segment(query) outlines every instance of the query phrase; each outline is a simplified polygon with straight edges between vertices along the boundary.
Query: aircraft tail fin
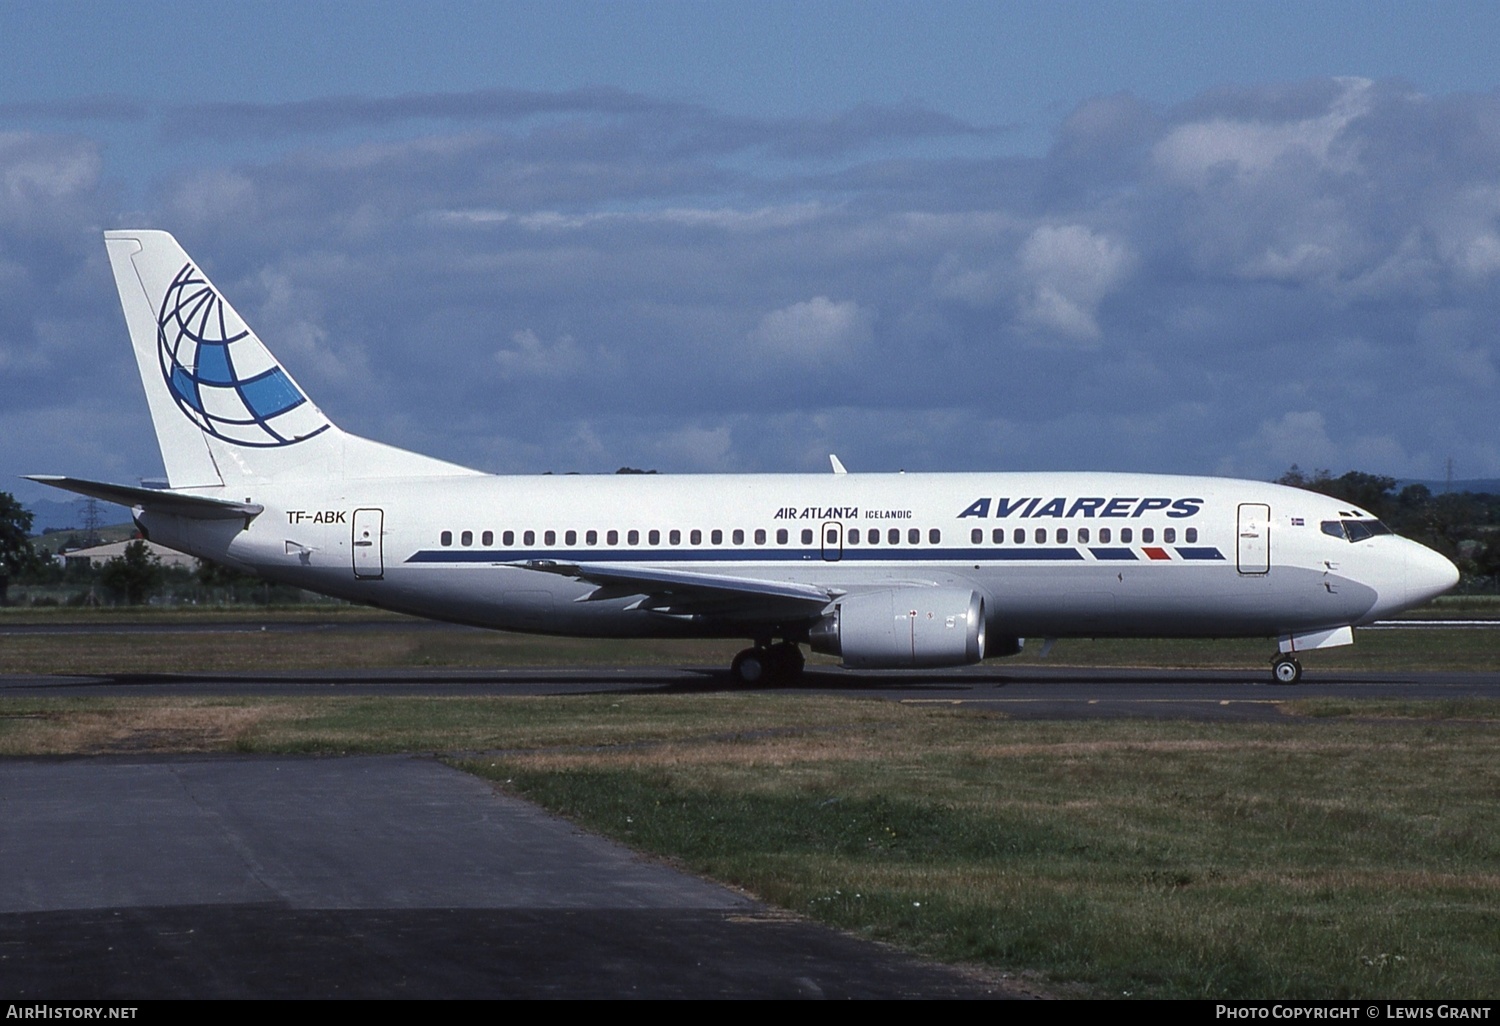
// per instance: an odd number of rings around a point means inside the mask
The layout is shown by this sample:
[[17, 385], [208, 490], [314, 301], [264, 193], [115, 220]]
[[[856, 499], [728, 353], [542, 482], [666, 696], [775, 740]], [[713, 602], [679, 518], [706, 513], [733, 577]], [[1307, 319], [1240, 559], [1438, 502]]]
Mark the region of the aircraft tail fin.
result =
[[339, 430], [313, 402], [171, 235], [163, 231], [106, 231], [106, 244], [170, 486], [174, 489], [217, 486], [285, 478], [473, 474], [473, 470], [367, 441]]

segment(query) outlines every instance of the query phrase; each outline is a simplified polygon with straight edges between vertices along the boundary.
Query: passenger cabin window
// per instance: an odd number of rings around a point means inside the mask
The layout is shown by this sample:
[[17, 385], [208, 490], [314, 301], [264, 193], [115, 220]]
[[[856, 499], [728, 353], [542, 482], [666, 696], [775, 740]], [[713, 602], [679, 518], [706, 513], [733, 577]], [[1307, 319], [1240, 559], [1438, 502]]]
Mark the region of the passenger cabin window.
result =
[[1078, 541], [1083, 544], [1087, 544], [1090, 540], [1090, 529], [1086, 527], [1080, 527], [1077, 532]]
[[1005, 540], [1005, 528], [994, 528], [992, 531], [992, 540], [994, 544], [1004, 544]]
[[846, 536], [848, 543], [855, 545], [859, 544], [860, 538], [860, 531], [856, 528], [849, 531]]
[[867, 535], [867, 540], [870, 545], [878, 545], [880, 542], [880, 530], [873, 528], [868, 530]]
[[983, 539], [983, 530], [980, 528], [971, 529], [971, 544], [981, 544]]
[[1036, 528], [1034, 534], [1034, 541], [1038, 544], [1042, 544], [1046, 542], [1047, 538], [1047, 532], [1045, 528]]
[[1025, 530], [1019, 527], [1014, 529], [1013, 539], [1016, 544], [1023, 544], [1025, 541]]
[[531, 530], [526, 530], [523, 535], [523, 544], [527, 546], [532, 546], [535, 542], [535, 533]]
[[1111, 542], [1112, 538], [1112, 529], [1107, 527], [1101, 527], [1099, 530], [1099, 542], [1102, 544], [1107, 544]]
[[919, 529], [909, 527], [907, 535], [908, 544], [912, 545], [916, 545], [920, 543], [920, 533]]
[[765, 529], [755, 529], [755, 545], [765, 545], [767, 538], [767, 533]]
[[606, 538], [607, 544], [613, 546], [618, 544], [619, 540], [619, 535], [617, 530], [612, 529], [607, 531]]
[[745, 533], [743, 529], [734, 529], [732, 535], [732, 542], [736, 545], [740, 545], [744, 543], [745, 539]]
[[467, 530], [462, 532], [461, 537], [461, 544], [464, 546], [471, 546], [473, 542], [473, 532]]
[[1130, 543], [1133, 539], [1133, 528], [1122, 528], [1120, 532], [1120, 539], [1122, 543]]
[[1142, 543], [1150, 543], [1154, 541], [1154, 528], [1147, 527], [1142, 529]]
[[900, 543], [900, 530], [897, 528], [890, 528], [888, 531], [887, 537], [889, 544], [896, 545]]
[[1189, 543], [1196, 543], [1198, 540], [1198, 530], [1194, 527], [1185, 528], [1185, 540]]
[[1069, 533], [1067, 528], [1059, 528], [1057, 531], [1057, 541], [1060, 543], [1067, 543]]
[[812, 529], [806, 528], [801, 531], [801, 541], [803, 545], [809, 545], [813, 544], [814, 536]]
[[672, 546], [680, 545], [681, 541], [681, 532], [677, 529], [672, 529], [669, 534], [668, 541]]
[[721, 529], [712, 529], [710, 537], [712, 544], [717, 545], [722, 544], [723, 540], [723, 533]]
[[1176, 529], [1169, 527], [1163, 529], [1163, 542], [1167, 544], [1172, 544], [1176, 542]]
[[777, 543], [783, 545], [787, 544], [789, 539], [788, 529], [782, 528], [777, 530], [776, 539]]
[[632, 529], [627, 532], [627, 544], [631, 545], [635, 545], [639, 544], [640, 537], [640, 533], [638, 529]]
[[598, 534], [597, 530], [590, 529], [585, 533], [585, 543], [589, 546], [595, 546], [598, 542]]
[[451, 531], [446, 530], [441, 532], [440, 537], [440, 544], [443, 546], [452, 546], [453, 536]]
[[660, 545], [660, 531], [657, 529], [652, 529], [648, 531], [648, 543], [651, 545]]
[[510, 530], [506, 530], [502, 536], [502, 541], [505, 546], [513, 546], [515, 537], [514, 532]]
[[934, 544], [939, 544], [941, 541], [941, 530], [934, 528], [929, 530], [929, 543]]
[[544, 544], [547, 546], [554, 546], [556, 542], [556, 532], [553, 530], [547, 530], [544, 534]]
[[487, 547], [493, 545], [494, 536], [493, 531], [487, 530], [482, 533], [481, 540], [482, 544]]
[[696, 546], [701, 544], [702, 540], [702, 533], [700, 529], [693, 529], [690, 533], [690, 544]]
[[577, 534], [576, 530], [569, 530], [565, 532], [564, 540], [566, 545], [573, 546], [577, 544]]

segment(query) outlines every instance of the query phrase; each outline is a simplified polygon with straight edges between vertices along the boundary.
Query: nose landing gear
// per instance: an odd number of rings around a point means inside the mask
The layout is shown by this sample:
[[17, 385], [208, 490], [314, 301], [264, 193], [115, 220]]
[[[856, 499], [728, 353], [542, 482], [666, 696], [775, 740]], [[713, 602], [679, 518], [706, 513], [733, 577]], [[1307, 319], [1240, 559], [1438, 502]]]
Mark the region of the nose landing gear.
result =
[[1273, 682], [1280, 685], [1295, 685], [1300, 681], [1302, 674], [1302, 668], [1299, 661], [1293, 656], [1288, 654], [1281, 654], [1274, 659], [1272, 665]]

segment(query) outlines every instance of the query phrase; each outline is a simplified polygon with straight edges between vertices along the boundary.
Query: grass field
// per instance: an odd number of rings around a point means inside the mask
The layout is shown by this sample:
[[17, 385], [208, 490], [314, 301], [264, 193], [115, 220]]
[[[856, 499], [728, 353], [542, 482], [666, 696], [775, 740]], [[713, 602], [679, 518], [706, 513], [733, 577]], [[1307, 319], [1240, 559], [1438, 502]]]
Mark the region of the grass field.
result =
[[[641, 850], [736, 885], [800, 914], [941, 959], [1018, 975], [1056, 995], [1236, 998], [1495, 998], [1500, 982], [1500, 702], [1366, 702], [1301, 698], [1288, 689], [1281, 722], [1267, 724], [1119, 721], [1020, 722], [938, 706], [828, 697], [811, 693], [577, 696], [548, 698], [0, 699], [0, 756], [180, 752], [430, 752]], [[12, 636], [0, 639], [0, 668], [97, 666], [235, 671], [332, 665], [724, 664], [736, 644], [582, 642], [415, 629], [399, 619], [378, 619], [380, 631]], [[1364, 632], [1353, 649], [1308, 656], [1309, 675], [1343, 655], [1359, 670], [1416, 665], [1495, 671], [1497, 631]], [[1064, 665], [1241, 665], [1264, 670], [1267, 643], [1061, 642], [1051, 661]]]

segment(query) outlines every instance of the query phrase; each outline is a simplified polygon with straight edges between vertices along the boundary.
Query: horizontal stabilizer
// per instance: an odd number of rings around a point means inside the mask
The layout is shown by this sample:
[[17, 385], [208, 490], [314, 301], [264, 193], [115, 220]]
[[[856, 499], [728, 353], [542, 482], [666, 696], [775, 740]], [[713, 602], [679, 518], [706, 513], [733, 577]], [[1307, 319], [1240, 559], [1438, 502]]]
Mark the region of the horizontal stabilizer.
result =
[[127, 486], [54, 475], [27, 475], [27, 479], [127, 507], [139, 507], [152, 512], [198, 519], [220, 520], [253, 518], [263, 512], [264, 507], [254, 503], [246, 503], [157, 489]]

